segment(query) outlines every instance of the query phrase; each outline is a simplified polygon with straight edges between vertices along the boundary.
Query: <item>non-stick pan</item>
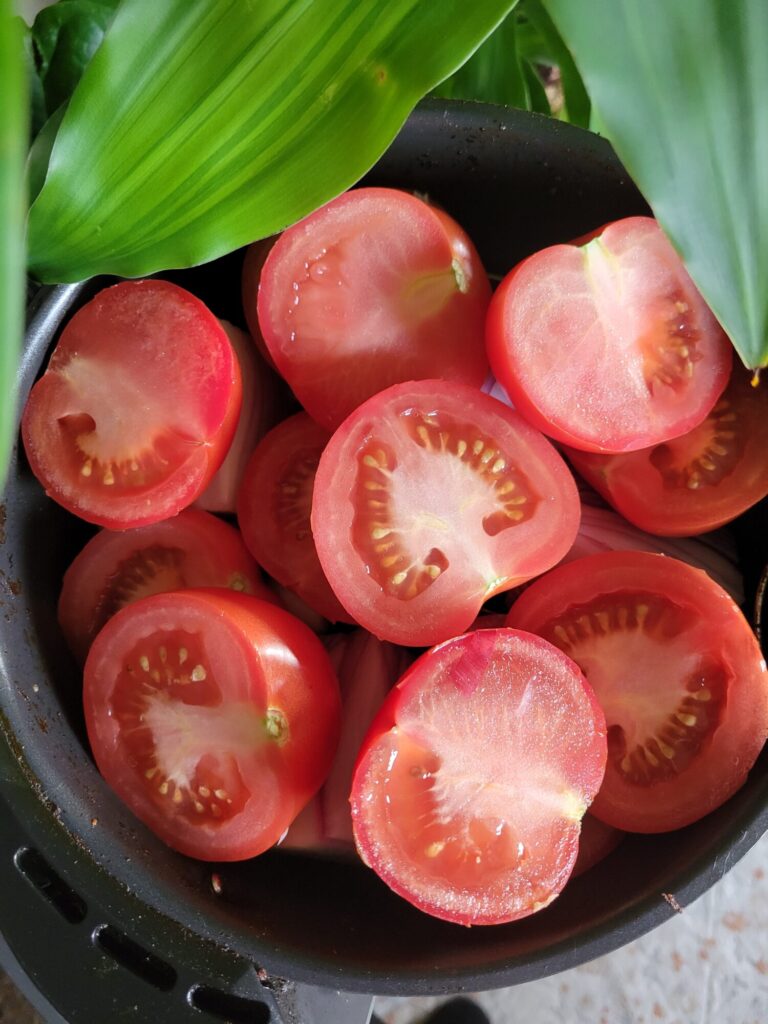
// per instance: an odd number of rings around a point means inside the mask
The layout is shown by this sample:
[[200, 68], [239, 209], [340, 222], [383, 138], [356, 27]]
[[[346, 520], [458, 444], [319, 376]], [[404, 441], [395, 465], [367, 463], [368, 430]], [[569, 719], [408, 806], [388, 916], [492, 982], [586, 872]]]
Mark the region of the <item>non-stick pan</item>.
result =
[[[716, 882], [768, 827], [768, 757], [761, 757], [744, 788], [721, 809], [682, 831], [660, 836], [627, 838], [609, 858], [578, 879], [546, 910], [509, 926], [466, 929], [421, 914], [391, 892], [364, 866], [274, 852], [247, 863], [217, 867], [188, 860], [161, 845], [112, 795], [94, 768], [86, 743], [80, 699], [81, 678], [56, 625], [55, 608], [63, 571], [91, 531], [46, 499], [19, 450], [14, 458], [0, 512], [0, 919], [6, 954], [51, 1014], [72, 1023], [102, 1024], [127, 1017], [133, 1024], [290, 1021], [364, 1024], [370, 1000], [350, 993], [430, 994], [504, 986], [549, 975], [608, 952], [653, 928]], [[499, 275], [535, 248], [576, 237], [614, 218], [648, 211], [607, 142], [585, 131], [539, 116], [489, 106], [432, 102], [419, 107], [367, 180], [427, 193], [458, 219], [474, 239], [489, 271]], [[18, 376], [22, 403], [65, 319], [109, 279], [40, 290], [30, 304], [27, 341]], [[239, 253], [208, 266], [168, 275], [202, 297], [218, 315], [240, 323]], [[736, 524], [750, 603], [768, 555], [768, 519], [764, 504]]]

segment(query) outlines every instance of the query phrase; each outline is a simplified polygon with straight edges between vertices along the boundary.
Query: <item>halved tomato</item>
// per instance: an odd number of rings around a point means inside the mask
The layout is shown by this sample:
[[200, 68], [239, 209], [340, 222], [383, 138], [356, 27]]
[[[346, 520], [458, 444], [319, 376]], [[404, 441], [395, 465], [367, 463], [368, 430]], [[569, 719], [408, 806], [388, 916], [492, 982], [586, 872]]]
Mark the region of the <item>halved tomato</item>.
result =
[[582, 668], [604, 710], [608, 729], [608, 762], [604, 782], [591, 813], [606, 823], [631, 832], [661, 832], [685, 826], [715, 809], [739, 789], [768, 737], [768, 673], [757, 640], [736, 604], [705, 573], [667, 556], [627, 551], [598, 554], [561, 566], [533, 583], [514, 604], [507, 619], [510, 626], [535, 632], [559, 647]]
[[258, 599], [222, 590], [191, 590], [146, 598], [118, 611], [96, 638], [86, 661], [84, 697], [87, 729], [97, 766], [110, 786], [140, 820], [177, 851], [206, 860], [238, 860], [254, 856], [273, 845], [320, 786], [329, 770], [338, 737], [340, 705], [338, 686], [327, 656], [316, 636], [289, 614]]
[[352, 622], [333, 592], [319, 563], [310, 523], [310, 515], [316, 468], [330, 435], [304, 412], [286, 419], [267, 434], [258, 445], [247, 465], [237, 501], [238, 522], [246, 545], [259, 564], [282, 585], [294, 591], [311, 608], [330, 621]]
[[99, 292], [66, 325], [43, 377], [33, 386], [22, 419], [22, 436], [32, 470], [54, 500], [87, 521], [117, 530], [145, 525], [173, 516], [200, 495], [224, 459], [235, 430], [241, 406], [241, 379], [237, 361], [224, 329], [203, 303], [182, 288], [161, 280], [125, 281]]
[[190, 508], [171, 519], [133, 530], [120, 532], [102, 530], [86, 544], [65, 573], [58, 608], [59, 621], [71, 650], [82, 663], [95, 636], [112, 616], [123, 607], [143, 597], [193, 587], [221, 587], [253, 595], [273, 603], [279, 602], [261, 580], [259, 571], [236, 529], [206, 512]]
[[576, 536], [580, 509], [575, 483], [566, 465], [546, 439], [512, 410], [475, 389], [437, 380], [397, 385], [366, 401], [336, 432], [323, 453], [316, 476], [312, 513], [312, 529], [323, 570], [342, 604], [359, 623], [380, 638], [407, 645], [428, 646], [459, 634], [470, 626], [486, 599], [548, 569], [566, 553]]
[[768, 386], [751, 387], [749, 374], [741, 366], [735, 366], [727, 389], [704, 421], [687, 434], [643, 450], [619, 455], [607, 455], [566, 449], [566, 454], [576, 468], [626, 519], [650, 533], [666, 536], [688, 536], [709, 531], [731, 521], [768, 494]]
[[607, 754], [603, 714], [579, 669], [551, 645], [537, 637], [505, 628], [475, 632], [446, 642], [419, 658], [391, 693], [364, 742], [354, 776], [351, 799], [355, 840], [361, 856], [393, 890], [429, 914], [464, 925], [495, 924], [523, 918], [550, 904], [566, 883], [576, 860], [581, 819], [601, 783]]
[[329, 430], [335, 429], [363, 401], [392, 383], [434, 376], [480, 386], [489, 370], [484, 345], [484, 324], [491, 288], [471, 240], [449, 216], [408, 193], [386, 188], [361, 188], [342, 195], [281, 234], [264, 263], [258, 297], [258, 317], [263, 337], [278, 369], [310, 415]]
[[493, 297], [487, 324], [487, 348], [493, 371], [517, 409], [545, 434], [585, 451], [625, 452], [640, 449], [685, 434], [704, 419], [726, 386], [732, 362], [732, 346], [686, 273], [683, 263], [654, 219], [634, 216], [608, 225], [583, 245], [556, 245], [536, 253], [511, 270]]

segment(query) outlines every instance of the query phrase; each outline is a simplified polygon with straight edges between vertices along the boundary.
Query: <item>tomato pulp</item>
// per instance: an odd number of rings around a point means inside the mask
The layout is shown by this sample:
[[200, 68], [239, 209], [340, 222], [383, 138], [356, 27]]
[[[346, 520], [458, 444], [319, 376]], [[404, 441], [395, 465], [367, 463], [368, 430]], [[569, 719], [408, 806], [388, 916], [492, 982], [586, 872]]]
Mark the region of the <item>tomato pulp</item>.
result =
[[258, 299], [258, 318], [264, 340], [277, 367], [309, 414], [330, 431], [367, 398], [396, 382], [438, 376], [480, 387], [489, 370], [484, 345], [484, 324], [491, 288], [474, 246], [455, 220], [407, 192], [383, 188], [361, 188], [344, 194], [281, 234], [263, 263]]
[[601, 782], [606, 758], [605, 720], [580, 670], [548, 642], [532, 635], [505, 628], [475, 632], [446, 642], [419, 658], [391, 693], [364, 742], [354, 776], [351, 799], [355, 840], [361, 856], [393, 890], [429, 914], [464, 925], [503, 923], [525, 917], [548, 905], [564, 887], [576, 861], [581, 820]]
[[732, 346], [691, 281], [680, 258], [652, 218], [631, 217], [608, 225], [582, 245], [555, 245], [530, 256], [509, 273], [495, 293], [488, 315], [487, 346], [493, 372], [516, 407], [529, 421], [551, 437], [581, 450], [614, 452], [633, 451], [685, 434], [703, 420], [726, 386], [732, 362]]
[[768, 495], [768, 385], [752, 387], [749, 373], [737, 365], [726, 390], [703, 422], [682, 436], [640, 451], [616, 455], [609, 455], [566, 449], [566, 454], [580, 474], [630, 522], [650, 533], [665, 536], [689, 536], [709, 531], [727, 523]]
[[241, 379], [238, 363], [224, 329], [204, 304], [185, 290], [162, 280], [126, 281], [103, 290], [77, 312], [66, 325], [43, 376], [32, 388], [22, 419], [22, 436], [31, 467], [51, 498], [82, 519], [116, 530], [146, 525], [173, 516], [200, 495], [224, 459], [235, 430], [241, 407]]
[[396, 385], [368, 400], [345, 421], [324, 450], [316, 475], [311, 526], [322, 567], [338, 598], [353, 618], [379, 638], [407, 645], [426, 646], [454, 637], [469, 627], [486, 599], [548, 569], [568, 551], [576, 535], [580, 509], [576, 487], [567, 466], [547, 440], [512, 410], [473, 388], [437, 380]]
[[608, 730], [608, 759], [605, 780], [591, 810], [597, 818], [621, 830], [653, 833], [683, 827], [718, 807], [739, 789], [768, 737], [768, 674], [757, 640], [741, 612], [726, 593], [703, 572], [664, 555], [625, 551], [597, 554], [561, 566], [530, 585], [514, 604], [507, 619], [510, 626], [535, 632], [559, 647], [583, 669], [605, 713]]
[[58, 608], [59, 621], [71, 650], [83, 662], [93, 639], [113, 614], [132, 602], [151, 595], [194, 587], [222, 587], [275, 602], [275, 598], [262, 581], [258, 568], [249, 554], [237, 530], [214, 516], [190, 507], [169, 520], [128, 531], [117, 532], [102, 530], [86, 544], [65, 573]]
[[193, 590], [145, 598], [119, 611], [93, 642], [85, 667], [84, 701], [88, 733], [98, 768], [108, 783], [133, 812], [166, 843], [184, 854], [207, 860], [238, 860], [254, 856], [273, 846], [322, 783], [330, 767], [338, 737], [340, 706], [338, 685], [326, 653], [315, 636], [289, 614], [259, 599], [221, 590]]
[[282, 422], [268, 433], [256, 448], [247, 465], [238, 497], [237, 508], [238, 520], [246, 545], [261, 566], [282, 585], [293, 591], [311, 608], [330, 621], [352, 621], [339, 602], [323, 573], [313, 539], [310, 518], [315, 475], [320, 457], [329, 439], [329, 434], [305, 413], [298, 413]]

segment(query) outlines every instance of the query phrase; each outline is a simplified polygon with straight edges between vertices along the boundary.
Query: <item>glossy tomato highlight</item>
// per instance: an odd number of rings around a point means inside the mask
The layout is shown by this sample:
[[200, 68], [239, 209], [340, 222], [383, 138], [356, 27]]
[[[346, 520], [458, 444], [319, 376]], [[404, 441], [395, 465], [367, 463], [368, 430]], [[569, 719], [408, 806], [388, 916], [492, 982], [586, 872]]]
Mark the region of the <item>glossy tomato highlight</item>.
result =
[[756, 638], [737, 606], [705, 573], [667, 556], [625, 551], [598, 554], [559, 567], [531, 584], [513, 605], [507, 621], [511, 627], [533, 631], [559, 647], [582, 668], [604, 710], [608, 729], [608, 761], [603, 784], [591, 812], [603, 822], [623, 830], [653, 833], [683, 827], [717, 808], [740, 788], [768, 737], [768, 672]]
[[567, 456], [581, 475], [630, 522], [650, 533], [665, 536], [689, 536], [709, 531], [729, 522], [768, 495], [768, 388], [765, 383], [753, 388], [748, 372], [737, 365], [726, 390], [703, 422], [682, 436], [639, 451], [616, 456], [566, 449]]
[[688, 432], [706, 417], [727, 384], [732, 361], [732, 346], [690, 279], [681, 260], [654, 219], [633, 216], [608, 225], [582, 245], [556, 245], [537, 252], [513, 268], [496, 291], [488, 314], [487, 350], [494, 373], [521, 414], [542, 431], [557, 440], [586, 451], [623, 452], [645, 448]]
[[554, 566], [572, 545], [578, 527], [579, 501], [572, 475], [549, 442], [512, 410], [472, 387], [435, 380], [397, 385], [371, 398], [345, 421], [325, 448], [316, 474], [311, 526], [322, 567], [339, 600], [353, 618], [379, 638], [414, 646], [427, 646], [460, 634], [471, 625], [485, 600]]
[[340, 704], [338, 686], [326, 653], [313, 633], [287, 613], [259, 599], [221, 590], [193, 590], [147, 597], [118, 612], [95, 639], [85, 666], [84, 698], [87, 729], [96, 763], [108, 783], [139, 819], [174, 849], [199, 859], [229, 861], [252, 857], [273, 846], [322, 783], [330, 767], [338, 738]]
[[478, 631], [446, 642], [421, 657], [392, 691], [363, 744], [353, 781], [351, 802], [356, 844], [363, 859], [393, 890], [429, 914], [464, 925], [497, 924], [525, 917], [547, 906], [564, 887], [576, 861], [581, 820], [602, 779], [606, 754], [605, 720], [579, 668], [552, 645], [532, 635], [504, 628]]
[[128, 604], [150, 595], [195, 587], [222, 587], [277, 603], [276, 599], [262, 581], [259, 570], [236, 529], [203, 510], [188, 508], [171, 519], [132, 530], [117, 532], [102, 530], [86, 544], [65, 573], [58, 608], [59, 621], [71, 650], [82, 663], [94, 638], [111, 616]]
[[397, 382], [436, 376], [480, 387], [489, 370], [484, 345], [484, 323], [491, 287], [472, 242], [453, 219], [410, 193], [384, 188], [361, 188], [343, 194], [280, 235], [264, 262], [258, 296], [258, 317], [262, 335], [276, 365], [310, 416], [331, 431], [368, 397]]

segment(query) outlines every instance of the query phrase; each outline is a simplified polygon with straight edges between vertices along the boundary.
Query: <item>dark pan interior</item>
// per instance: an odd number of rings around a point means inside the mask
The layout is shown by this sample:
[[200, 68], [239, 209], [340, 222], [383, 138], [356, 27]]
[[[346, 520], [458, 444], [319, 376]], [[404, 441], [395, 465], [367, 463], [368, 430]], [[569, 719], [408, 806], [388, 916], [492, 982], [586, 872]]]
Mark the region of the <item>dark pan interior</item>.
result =
[[[166, 916], [187, 926], [195, 949], [226, 948], [283, 977], [361, 991], [423, 992], [492, 987], [553, 973], [621, 945], [669, 917], [673, 911], [662, 893], [672, 893], [683, 906], [713, 884], [767, 827], [768, 757], [764, 754], [743, 790], [723, 808], [688, 829], [664, 836], [627, 838], [605, 862], [572, 883], [552, 906], [528, 920], [507, 926], [467, 929], [432, 920], [398, 899], [363, 866], [274, 853], [240, 865], [219, 867], [222, 895], [212, 893], [209, 867], [170, 852], [126, 812], [97, 775], [84, 742], [79, 675], [57, 630], [55, 608], [63, 570], [91, 531], [45, 499], [21, 455], [13, 465], [0, 516], [0, 721], [8, 746], [0, 745], [2, 793], [54, 864], [94, 899], [123, 910], [139, 931], [149, 921], [156, 941]], [[419, 109], [366, 181], [427, 192], [462, 223], [476, 243], [490, 272], [502, 274], [521, 257], [544, 245], [574, 238], [611, 219], [648, 210], [607, 143], [585, 132], [543, 117], [476, 105], [430, 103]], [[40, 295], [21, 373], [22, 397], [32, 384], [51, 342], [51, 327], [105, 282]], [[203, 297], [217, 315], [242, 323], [238, 280], [242, 252], [209, 266], [167, 275]], [[765, 506], [738, 524], [750, 594], [768, 557]]]

